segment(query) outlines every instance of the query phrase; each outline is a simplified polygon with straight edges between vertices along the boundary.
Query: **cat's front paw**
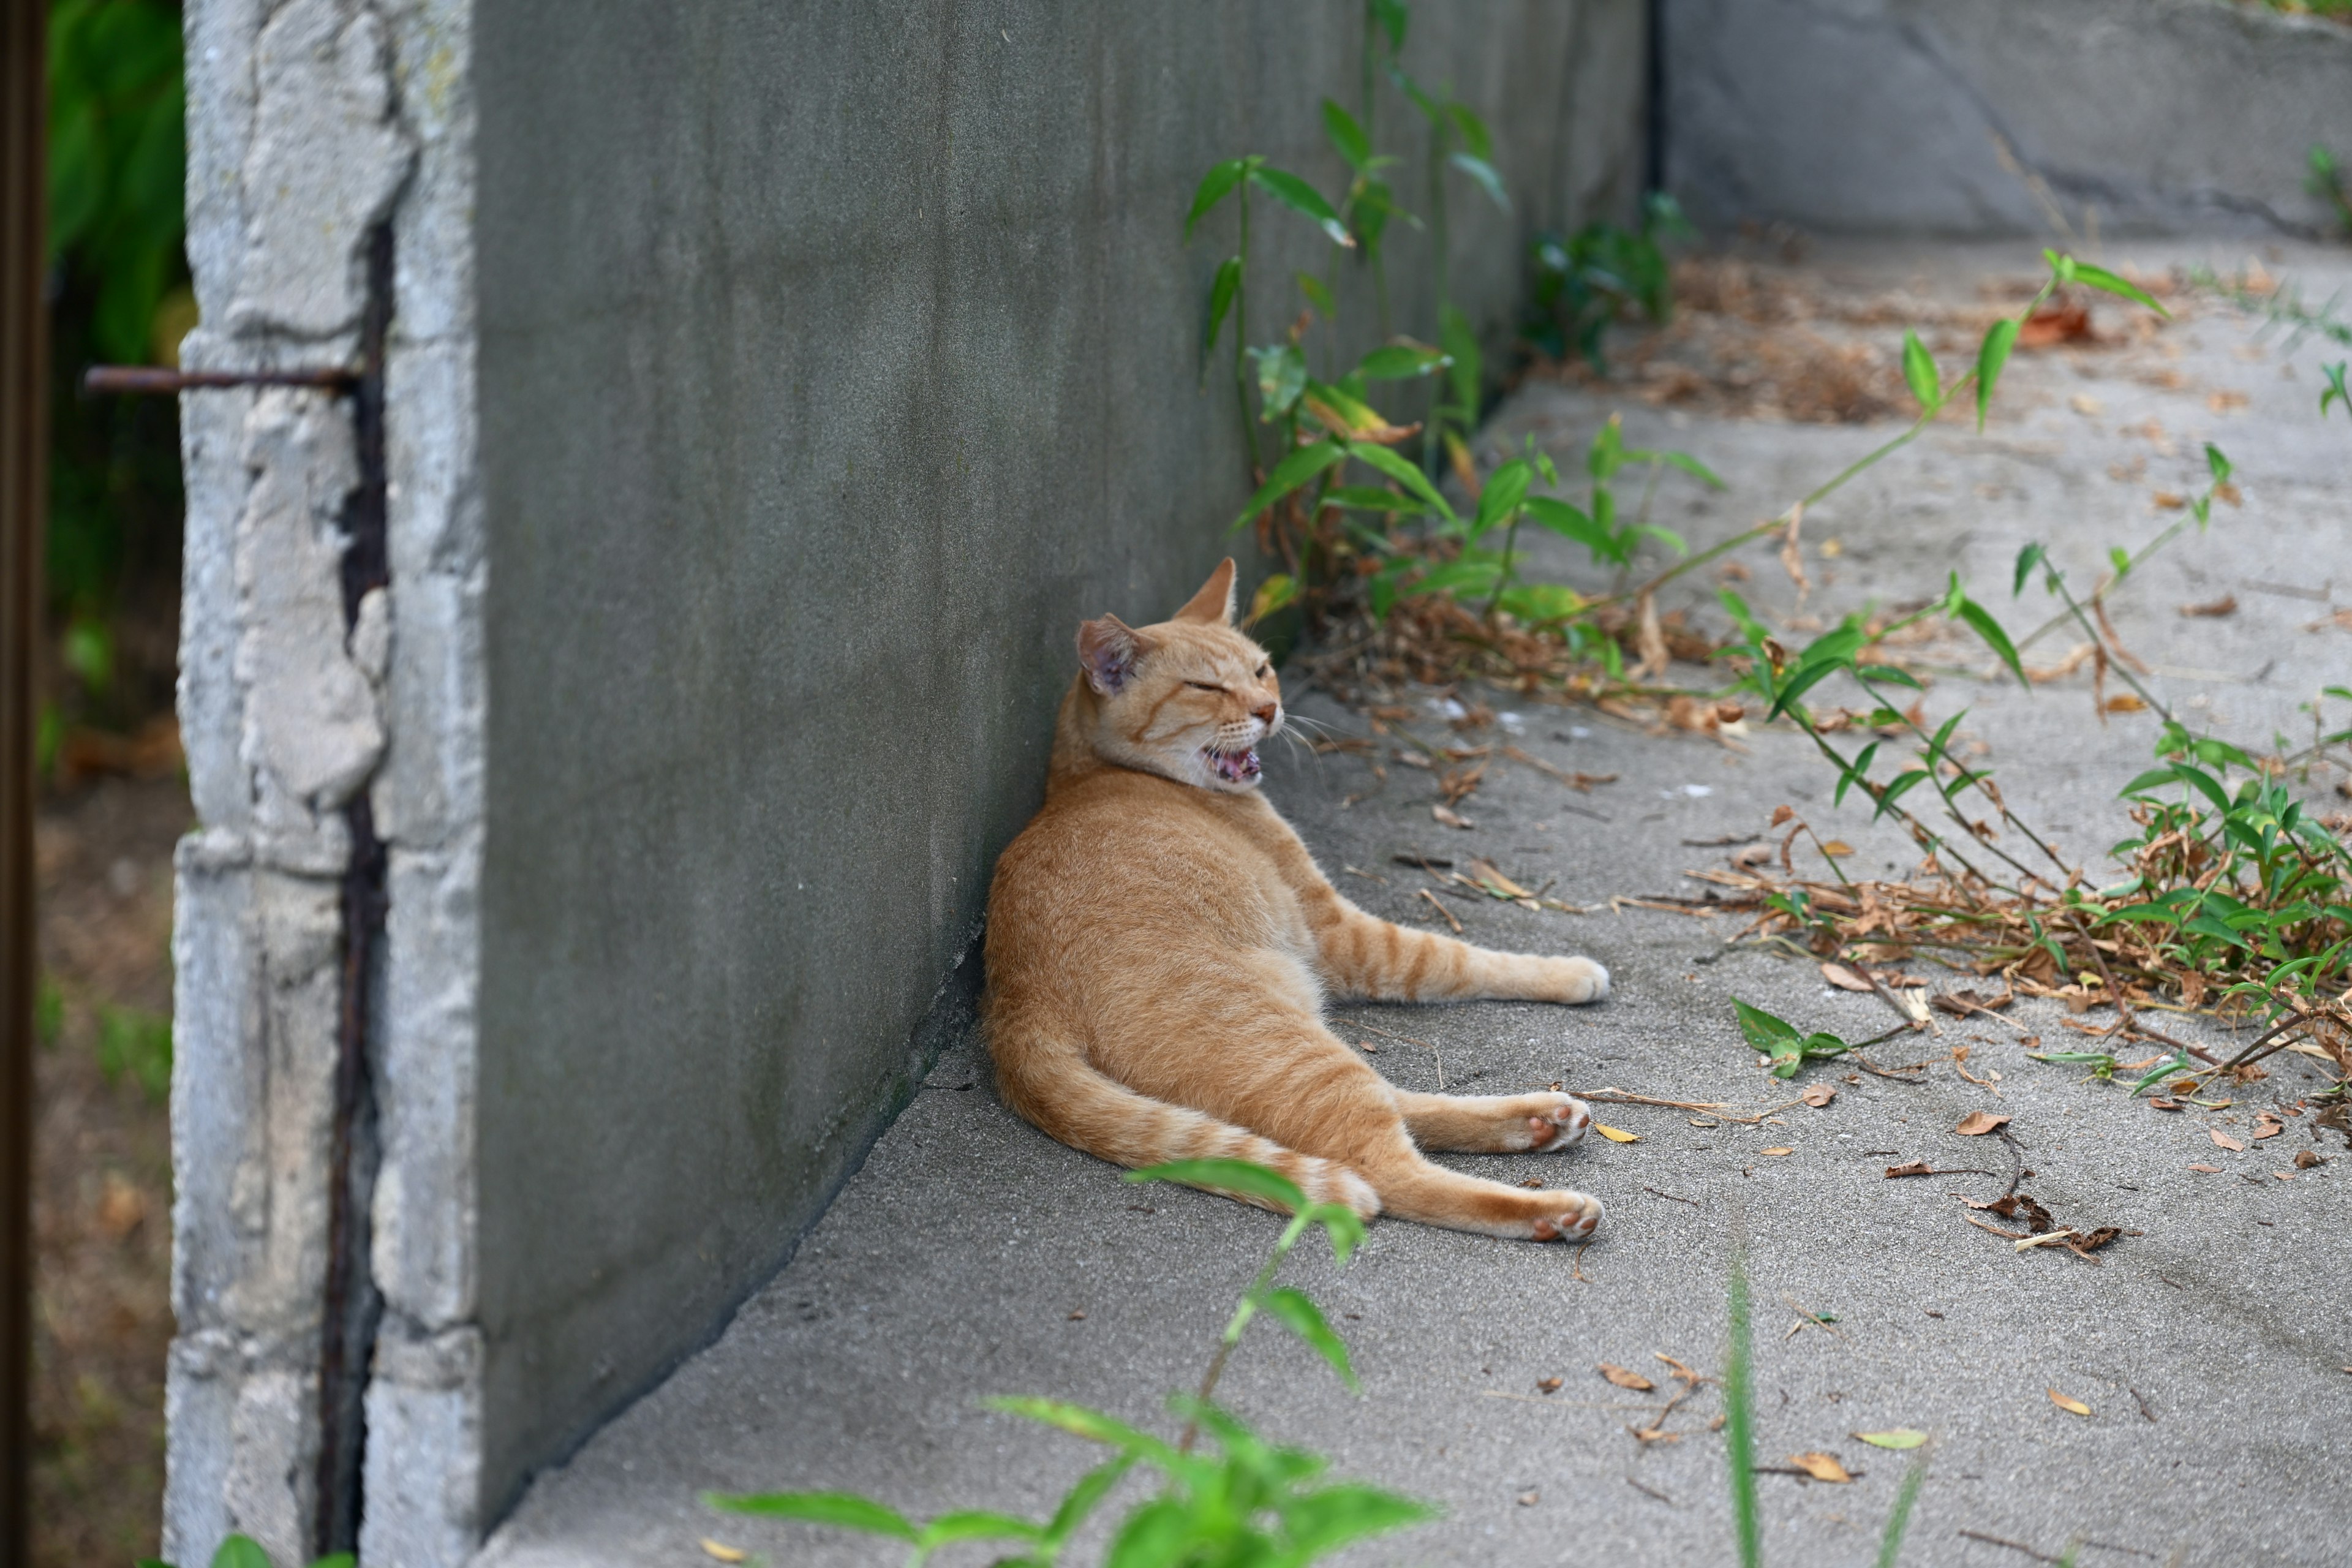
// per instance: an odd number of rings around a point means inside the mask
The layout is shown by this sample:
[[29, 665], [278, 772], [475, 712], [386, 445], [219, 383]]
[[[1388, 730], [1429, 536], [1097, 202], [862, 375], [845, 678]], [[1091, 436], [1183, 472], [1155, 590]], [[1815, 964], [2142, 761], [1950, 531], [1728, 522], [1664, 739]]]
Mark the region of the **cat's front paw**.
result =
[[1587, 1194], [1565, 1190], [1544, 1192], [1538, 1195], [1549, 1211], [1533, 1220], [1529, 1235], [1537, 1241], [1580, 1241], [1592, 1236], [1602, 1217], [1603, 1206], [1599, 1200]]
[[1562, 1151], [1580, 1140], [1591, 1124], [1591, 1114], [1587, 1104], [1566, 1094], [1528, 1096], [1535, 1104], [1528, 1108], [1525, 1120], [1527, 1141], [1524, 1147], [1532, 1151]]
[[1601, 965], [1582, 956], [1543, 959], [1542, 988], [1538, 999], [1570, 1005], [1582, 1005], [1604, 999], [1610, 993], [1611, 982], [1608, 971]]

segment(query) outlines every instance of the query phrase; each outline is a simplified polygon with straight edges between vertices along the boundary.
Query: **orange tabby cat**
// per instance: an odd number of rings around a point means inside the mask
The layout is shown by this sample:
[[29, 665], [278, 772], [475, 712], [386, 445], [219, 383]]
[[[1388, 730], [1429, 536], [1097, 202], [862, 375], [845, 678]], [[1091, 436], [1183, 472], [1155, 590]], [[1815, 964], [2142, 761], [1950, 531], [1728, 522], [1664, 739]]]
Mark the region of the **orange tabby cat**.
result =
[[1258, 745], [1284, 724], [1278, 685], [1264, 651], [1232, 626], [1234, 563], [1228, 559], [1170, 622], [1132, 629], [1108, 615], [1078, 628], [1080, 670], [1060, 709], [1044, 808], [1000, 858], [991, 895], [984, 1018], [1002, 1094], [1014, 1110], [1059, 1141], [1126, 1166], [1211, 1156], [1244, 1159], [1279, 1169], [1316, 1201], [1502, 1237], [1549, 1240], [1589, 1236], [1602, 1215], [1599, 1201], [1570, 1190], [1531, 1191], [1456, 1173], [1425, 1160], [1421, 1149], [1493, 1152], [1564, 1149], [1590, 1124], [1587, 1107], [1562, 1092], [1465, 1098], [1395, 1089], [1323, 1025], [1325, 995], [1400, 1001], [1491, 997], [1584, 1004], [1608, 994], [1607, 971], [1585, 958], [1505, 954], [1379, 920], [1356, 908], [1327, 881], [1293, 830], [1258, 792]]

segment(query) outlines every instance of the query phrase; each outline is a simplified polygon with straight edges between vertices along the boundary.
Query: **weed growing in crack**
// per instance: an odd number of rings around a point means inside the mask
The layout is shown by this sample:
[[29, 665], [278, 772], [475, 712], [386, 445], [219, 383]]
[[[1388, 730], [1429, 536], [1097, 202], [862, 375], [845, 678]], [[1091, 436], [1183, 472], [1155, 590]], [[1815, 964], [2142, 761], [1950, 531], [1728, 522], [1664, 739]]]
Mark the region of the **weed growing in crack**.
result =
[[[1170, 1163], [1129, 1173], [1130, 1182], [1165, 1181], [1226, 1193], [1286, 1211], [1291, 1215], [1269, 1258], [1234, 1307], [1195, 1393], [1170, 1396], [1169, 1406], [1186, 1425], [1174, 1444], [1086, 1406], [1042, 1398], [1000, 1398], [991, 1406], [1109, 1447], [1114, 1457], [1083, 1476], [1043, 1523], [992, 1510], [952, 1510], [920, 1524], [886, 1505], [855, 1494], [814, 1491], [705, 1496], [706, 1504], [731, 1513], [832, 1526], [901, 1541], [913, 1566], [950, 1542], [985, 1540], [1014, 1542], [1016, 1554], [1000, 1560], [1004, 1568], [1047, 1568], [1129, 1471], [1141, 1467], [1163, 1477], [1160, 1492], [1129, 1509], [1114, 1533], [1106, 1561], [1139, 1568], [1160, 1564], [1202, 1568], [1316, 1562], [1354, 1542], [1431, 1520], [1436, 1510], [1408, 1498], [1360, 1483], [1321, 1481], [1327, 1460], [1303, 1450], [1270, 1445], [1212, 1399], [1228, 1362], [1250, 1323], [1262, 1314], [1280, 1321], [1327, 1362], [1352, 1391], [1359, 1387], [1347, 1349], [1308, 1296], [1274, 1282], [1283, 1261], [1309, 1230], [1321, 1226], [1343, 1267], [1364, 1237], [1363, 1222], [1345, 1206], [1313, 1204], [1286, 1178], [1265, 1167], [1234, 1160]], [[1213, 1457], [1192, 1451], [1204, 1430], [1217, 1447]]]

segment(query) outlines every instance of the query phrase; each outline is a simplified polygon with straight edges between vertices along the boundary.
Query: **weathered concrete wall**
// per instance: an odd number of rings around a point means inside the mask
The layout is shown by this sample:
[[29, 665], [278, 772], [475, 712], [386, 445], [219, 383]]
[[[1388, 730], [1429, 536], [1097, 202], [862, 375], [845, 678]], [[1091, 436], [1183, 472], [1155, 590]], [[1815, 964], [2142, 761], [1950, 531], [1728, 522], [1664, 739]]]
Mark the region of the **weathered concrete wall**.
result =
[[[480, 518], [474, 486], [472, 209], [466, 0], [200, 0], [188, 5], [189, 250], [205, 324], [182, 349], [186, 365], [227, 368], [352, 363], [359, 350], [370, 232], [392, 230], [397, 313], [384, 364], [390, 406], [384, 533], [392, 583], [351, 604], [345, 588], [360, 444], [352, 400], [318, 392], [201, 392], [182, 402], [188, 500], [180, 710], [199, 827], [180, 847], [176, 916], [174, 1344], [170, 1369], [164, 1555], [199, 1563], [231, 1529], [257, 1536], [279, 1562], [309, 1561], [321, 1532], [322, 1349], [330, 1249], [353, 1253], [353, 1296], [381, 1325], [351, 1340], [366, 1387], [367, 1558], [390, 1564], [461, 1562], [478, 1534], [472, 1268], [474, 889], [480, 840]], [[335, 1074], [349, 948], [343, 900], [353, 841], [344, 808], [363, 796], [386, 854], [390, 921], [357, 984], [370, 1047], [368, 1107], [353, 1126], [352, 1213], [331, 1235]]]
[[2296, 234], [2320, 231], [2327, 215], [2303, 189], [2305, 153], [2316, 142], [2352, 154], [2352, 28], [2216, 0], [1664, 0], [1667, 182], [1702, 223], [1719, 227], [1754, 217], [1827, 231], [2053, 235], [2057, 227], [2021, 175], [2004, 167], [1995, 139], [2005, 140], [2017, 164], [2043, 181], [2077, 235], [2086, 235], [2086, 206], [2105, 232]]
[[[1228, 388], [1194, 392], [1200, 303], [1232, 220], [1181, 247], [1181, 212], [1210, 162], [1252, 150], [1336, 187], [1315, 106], [1357, 83], [1360, 6], [1101, 8], [622, 4], [594, 0], [190, 0], [191, 249], [205, 324], [184, 351], [192, 366], [347, 363], [357, 350], [371, 233], [390, 235], [382, 588], [347, 593], [366, 440], [351, 400], [311, 392], [204, 392], [184, 402], [190, 510], [182, 709], [200, 826], [180, 856], [177, 1279], [165, 1552], [201, 1562], [231, 1528], [304, 1561], [333, 1513], [333, 1400], [321, 1397], [330, 1254], [352, 1262], [365, 1310], [362, 1559], [413, 1568], [460, 1563], [524, 1479], [709, 1335], [793, 1247], [967, 1007], [991, 858], [1034, 805], [1073, 623], [1088, 613], [1160, 614], [1197, 584], [1245, 490]], [[1489, 113], [1518, 205], [1507, 218], [1457, 181], [1452, 258], [1456, 298], [1498, 337], [1517, 298], [1525, 231], [1629, 205], [1639, 176], [1642, 12], [1638, 0], [1484, 0], [1419, 10], [1409, 63]], [[1328, 258], [1305, 224], [1259, 205], [1255, 339], [1297, 310], [1287, 276]], [[352, 1009], [367, 1045], [347, 1215], [333, 1220], [338, 1031]], [[383, 930], [366, 939], [350, 922], [356, 822], [383, 844]], [[1428, 271], [1402, 233], [1390, 279], [1399, 324], [1427, 329]], [[1372, 340], [1370, 279], [1341, 268], [1349, 343]], [[1390, 94], [1382, 143], [1419, 155]]]
[[[1218, 531], [1245, 494], [1228, 383], [1195, 393], [1201, 304], [1232, 215], [1186, 249], [1180, 230], [1194, 181], [1217, 158], [1256, 150], [1334, 188], [1318, 100], [1354, 94], [1360, 7], [917, 5], [723, 4], [688, 7], [541, 0], [485, 12], [476, 57], [481, 118], [481, 409], [492, 562], [488, 648], [491, 691], [479, 1125], [485, 1493], [492, 1505], [695, 1345], [781, 1260], [915, 1082], [926, 1015], [965, 994], [992, 858], [1034, 807], [1075, 621], [1106, 607], [1153, 616], [1178, 604], [1225, 548]], [[1523, 227], [1632, 195], [1640, 79], [1638, 6], [1499, 1], [1416, 10], [1412, 67], [1491, 111], [1520, 210], [1506, 219], [1455, 184], [1455, 289], [1481, 321], [1502, 327], [1519, 297]], [[1290, 272], [1327, 259], [1308, 226], [1258, 203], [1255, 342], [1297, 310]], [[1391, 281], [1404, 321], [1426, 285], [1409, 235]], [[1371, 342], [1369, 283], [1351, 275], [1343, 311]], [[939, 1268], [913, 1223], [908, 1267]]]

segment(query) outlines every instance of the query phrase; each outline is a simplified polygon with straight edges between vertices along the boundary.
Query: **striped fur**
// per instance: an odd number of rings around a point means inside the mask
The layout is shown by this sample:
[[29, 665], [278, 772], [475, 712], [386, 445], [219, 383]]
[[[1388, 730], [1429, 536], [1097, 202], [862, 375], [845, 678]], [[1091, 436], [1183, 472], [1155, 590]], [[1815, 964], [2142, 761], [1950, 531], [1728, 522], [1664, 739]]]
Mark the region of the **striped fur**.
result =
[[1316, 1201], [1496, 1236], [1548, 1240], [1586, 1237], [1600, 1221], [1600, 1203], [1577, 1192], [1528, 1190], [1459, 1174], [1428, 1162], [1422, 1149], [1494, 1152], [1565, 1149], [1590, 1125], [1586, 1107], [1563, 1093], [1464, 1097], [1396, 1090], [1322, 1023], [1326, 995], [1405, 1001], [1503, 997], [1582, 1004], [1608, 994], [1607, 972], [1587, 959], [1502, 953], [1381, 921], [1355, 907], [1325, 879], [1295, 833], [1258, 792], [1255, 746], [1282, 727], [1279, 686], [1260, 648], [1233, 627], [1231, 561], [1169, 622], [1133, 629], [1107, 616], [1080, 628], [1080, 671], [1061, 708], [1044, 808], [1000, 859], [992, 890], [984, 1017], [1000, 1089], [1010, 1107], [1059, 1141], [1127, 1167], [1208, 1156], [1248, 1159], [1284, 1172]]

